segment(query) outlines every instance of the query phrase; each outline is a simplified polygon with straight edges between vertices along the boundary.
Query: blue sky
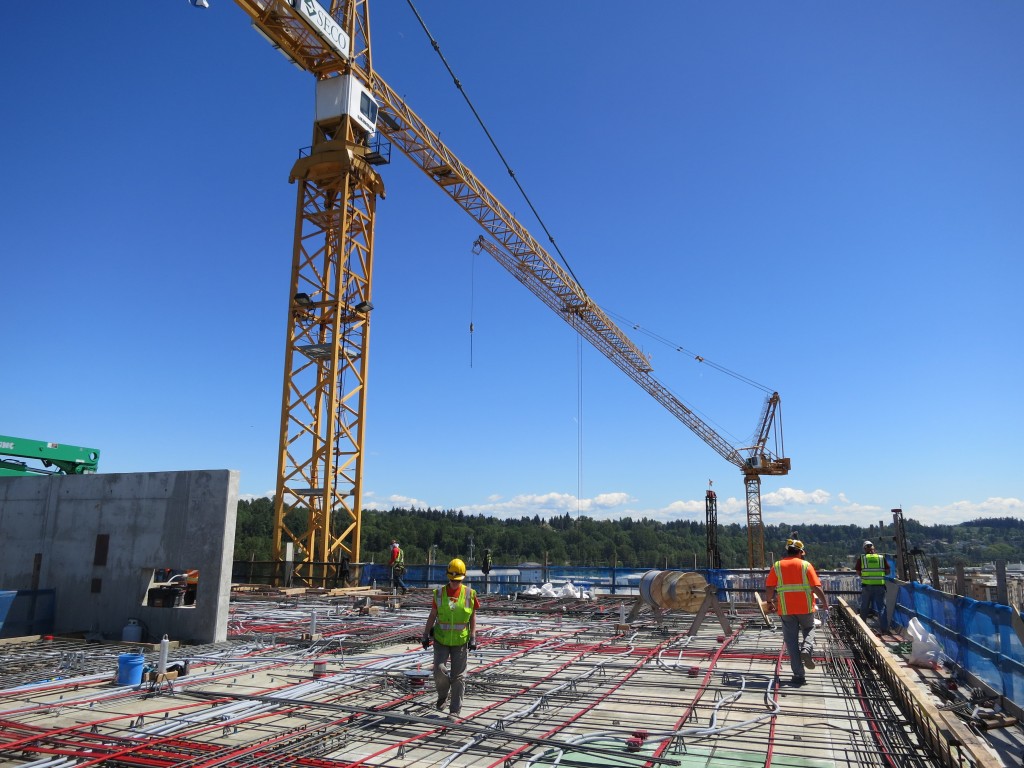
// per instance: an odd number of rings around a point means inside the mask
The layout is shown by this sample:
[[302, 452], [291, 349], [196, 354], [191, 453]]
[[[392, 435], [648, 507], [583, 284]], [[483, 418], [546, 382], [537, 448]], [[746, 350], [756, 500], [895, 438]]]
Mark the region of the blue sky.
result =
[[[652, 357], [655, 376], [735, 445], [745, 445], [759, 418], [762, 393], [693, 360], [694, 353], [780, 392], [789, 476], [762, 482], [762, 514], [767, 523], [890, 521], [892, 506], [927, 524], [1024, 513], [1024, 474], [1020, 470], [1024, 247], [1024, 4], [1009, 2], [648, 2], [625, 14], [621, 3], [423, 1], [416, 5], [580, 281]], [[1, 293], [6, 317], [1, 433], [99, 447], [105, 473], [227, 467], [240, 470], [242, 493], [264, 495], [274, 488], [295, 193], [287, 171], [312, 134], [313, 78], [293, 68], [250, 29], [246, 15], [228, 0], [199, 11], [183, 0], [141, 3], [11, 4], [1, 61], [6, 72]], [[365, 472], [365, 506], [418, 505], [503, 515], [576, 514], [703, 520], [706, 484], [714, 480], [721, 522], [745, 522], [742, 476], [484, 255], [470, 254], [480, 228], [398, 153], [383, 173], [388, 196], [378, 207]], [[404, 2], [378, 0], [371, 8], [375, 68], [539, 239], [544, 238]]]

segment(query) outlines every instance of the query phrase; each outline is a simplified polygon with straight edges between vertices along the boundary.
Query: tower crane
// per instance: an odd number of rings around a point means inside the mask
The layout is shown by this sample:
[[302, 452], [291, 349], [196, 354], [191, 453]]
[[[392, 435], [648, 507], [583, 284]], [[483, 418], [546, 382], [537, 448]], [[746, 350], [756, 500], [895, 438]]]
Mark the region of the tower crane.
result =
[[490, 239], [482, 239], [505, 267], [588, 338], [720, 454], [743, 470], [747, 489], [748, 520], [757, 528], [750, 540], [750, 565], [763, 566], [763, 531], [760, 518], [760, 475], [788, 473], [790, 460], [777, 457], [764, 447], [779, 403], [777, 394], [768, 399], [754, 446], [744, 449], [733, 448], [651, 377], [646, 358], [516, 219], [379, 75], [372, 64], [368, 0], [331, 0], [327, 9], [315, 0], [233, 0], [250, 18], [253, 28], [293, 64], [315, 76], [316, 104], [310, 148], [296, 161], [289, 175], [297, 190], [275, 499], [273, 557], [281, 563], [294, 547], [294, 578], [316, 586], [338, 576], [343, 561], [357, 562], [360, 557], [362, 483], [376, 201], [385, 194], [378, 167], [389, 162], [392, 146], [402, 152], [480, 225]]

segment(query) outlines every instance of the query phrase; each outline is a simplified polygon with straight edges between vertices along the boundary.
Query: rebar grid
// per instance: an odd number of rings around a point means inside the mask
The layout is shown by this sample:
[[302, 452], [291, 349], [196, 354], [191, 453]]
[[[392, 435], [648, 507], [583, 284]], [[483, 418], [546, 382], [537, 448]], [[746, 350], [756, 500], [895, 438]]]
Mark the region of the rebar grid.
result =
[[[693, 615], [669, 613], [657, 624], [644, 618], [625, 630], [614, 604], [542, 601], [529, 613], [524, 604], [485, 598], [478, 625], [480, 650], [471, 655], [463, 722], [443, 721], [434, 708], [434, 688], [429, 676], [432, 655], [417, 642], [428, 609], [425, 599], [400, 608], [383, 599], [381, 615], [362, 614], [358, 607], [320, 600], [278, 602], [251, 600], [233, 603], [229, 643], [173, 650], [170, 661], [191, 661], [191, 672], [165, 688], [117, 686], [112, 681], [120, 648], [57, 640], [47, 646], [37, 641], [0, 648], [15, 683], [0, 691], [0, 764], [56, 768], [65, 758], [112, 766], [404, 766], [472, 766], [671, 765], [685, 758], [688, 765], [810, 765], [850, 767], [935, 765], [936, 757], [923, 745], [845, 623], [828, 620], [819, 631], [818, 662], [802, 689], [791, 686], [779, 630], [766, 628], [755, 610], [745, 605], [731, 611], [734, 633], [726, 637], [714, 619], [690, 635]], [[63, 661], [68, 675], [55, 681], [48, 674]]]

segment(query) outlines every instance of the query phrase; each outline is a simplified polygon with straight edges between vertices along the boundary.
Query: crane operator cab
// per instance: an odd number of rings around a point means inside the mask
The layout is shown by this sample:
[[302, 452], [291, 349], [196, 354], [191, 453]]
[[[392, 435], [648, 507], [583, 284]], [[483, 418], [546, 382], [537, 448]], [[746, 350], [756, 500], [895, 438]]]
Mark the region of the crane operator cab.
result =
[[353, 75], [344, 75], [317, 81], [316, 88], [316, 122], [338, 118], [344, 115], [350, 115], [371, 137], [376, 131], [378, 105], [368, 89]]
[[382, 165], [390, 162], [391, 145], [376, 128], [379, 106], [369, 90], [359, 79], [352, 75], [343, 75], [318, 81], [316, 87], [316, 122], [335, 121], [344, 115], [350, 115], [356, 124], [366, 131], [361, 142], [367, 149], [364, 159], [372, 165]]

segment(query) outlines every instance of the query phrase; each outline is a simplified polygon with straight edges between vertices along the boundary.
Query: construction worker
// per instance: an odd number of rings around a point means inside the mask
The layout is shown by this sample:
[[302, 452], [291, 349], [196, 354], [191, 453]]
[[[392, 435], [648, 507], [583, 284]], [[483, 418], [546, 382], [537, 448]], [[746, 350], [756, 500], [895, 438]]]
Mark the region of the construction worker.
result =
[[878, 629], [880, 633], [886, 633], [889, 628], [888, 618], [885, 603], [886, 592], [885, 578], [889, 573], [889, 565], [884, 555], [876, 553], [874, 545], [871, 541], [864, 541], [863, 546], [863, 553], [856, 563], [855, 568], [861, 579], [861, 601], [859, 615], [866, 622], [872, 610], [878, 615]]
[[390, 561], [392, 584], [392, 588], [404, 595], [407, 591], [407, 586], [404, 581], [403, 578], [405, 572], [404, 553], [396, 539], [392, 539], [390, 551]]
[[[459, 717], [465, 689], [465, 673], [468, 661], [468, 652], [476, 649], [476, 614], [479, 604], [476, 591], [464, 584], [466, 565], [461, 559], [455, 558], [448, 564], [447, 573], [448, 583], [434, 590], [431, 610], [426, 621], [422, 642], [424, 650], [434, 641], [433, 664], [433, 673], [437, 694], [437, 710], [443, 710], [450, 693], [449, 713], [451, 718]], [[450, 671], [443, 669], [447, 661], [450, 665]]]
[[828, 602], [819, 578], [812, 564], [804, 558], [806, 554], [803, 543], [793, 533], [786, 543], [786, 557], [774, 563], [766, 578], [766, 596], [769, 608], [779, 614], [782, 625], [784, 644], [790, 660], [793, 686], [801, 686], [806, 682], [805, 669], [814, 669], [814, 596], [819, 597], [821, 610], [827, 610]]

